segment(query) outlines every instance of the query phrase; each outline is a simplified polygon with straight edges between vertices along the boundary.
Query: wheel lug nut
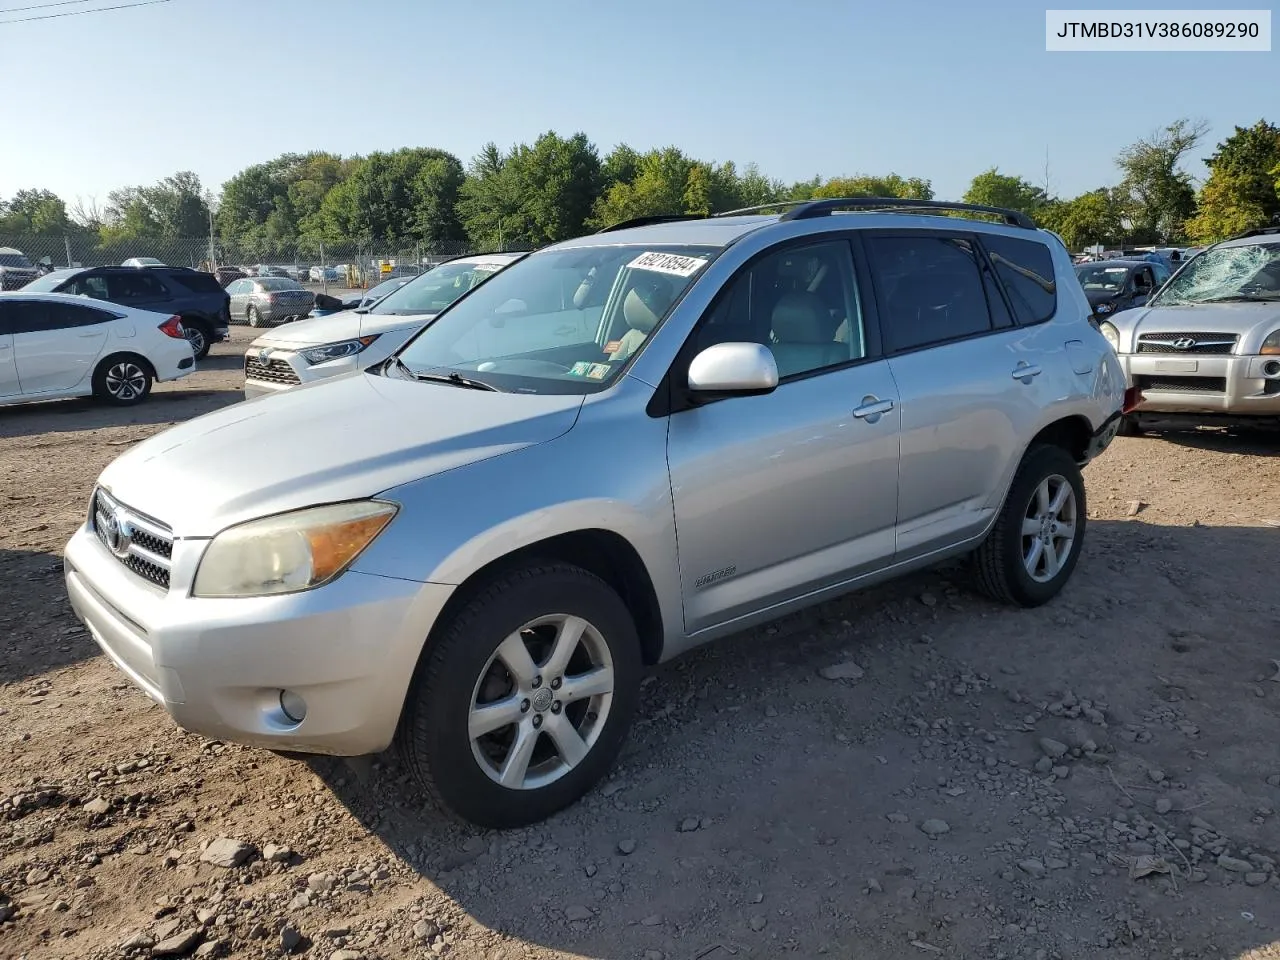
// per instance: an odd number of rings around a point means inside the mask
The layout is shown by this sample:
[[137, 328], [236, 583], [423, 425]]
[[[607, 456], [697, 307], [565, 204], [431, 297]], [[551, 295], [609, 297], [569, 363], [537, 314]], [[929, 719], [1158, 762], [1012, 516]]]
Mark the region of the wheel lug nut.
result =
[[558, 701], [554, 701], [551, 707], [552, 714], [560, 714], [562, 709], [561, 703]]
[[558, 690], [562, 685], [562, 678], [556, 677], [551, 682], [551, 688]]
[[535, 714], [532, 721], [534, 728], [540, 728], [542, 724], [542, 716], [539, 714]]
[[534, 678], [532, 682], [532, 686], [535, 690], [541, 687], [543, 681], [540, 675]]
[[531, 706], [530, 700], [524, 699], [521, 704], [521, 712], [528, 712]]

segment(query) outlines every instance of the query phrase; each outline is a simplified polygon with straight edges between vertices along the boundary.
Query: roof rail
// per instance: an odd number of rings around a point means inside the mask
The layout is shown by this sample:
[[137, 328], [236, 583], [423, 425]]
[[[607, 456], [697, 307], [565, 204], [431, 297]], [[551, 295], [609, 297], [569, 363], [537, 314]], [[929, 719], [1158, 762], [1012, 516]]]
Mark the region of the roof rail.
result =
[[1280, 234], [1280, 226], [1263, 227], [1252, 228], [1234, 236], [1228, 239], [1238, 239], [1256, 236]]
[[781, 221], [801, 220], [830, 215], [834, 211], [849, 209], [876, 209], [886, 212], [905, 212], [935, 210], [944, 211], [986, 213], [998, 216], [1007, 224], [1028, 229], [1037, 229], [1034, 220], [1026, 214], [1011, 209], [968, 203], [886, 197], [858, 197], [823, 199], [808, 201], [794, 207], [779, 217]]
[[713, 217], [726, 217], [753, 213], [806, 204], [812, 202], [811, 200], [783, 200], [770, 203], [756, 205], [712, 214]]
[[605, 227], [595, 232], [600, 234], [638, 227], [669, 222], [705, 219], [702, 214], [682, 214], [664, 215], [660, 214], [636, 217], [621, 221]]

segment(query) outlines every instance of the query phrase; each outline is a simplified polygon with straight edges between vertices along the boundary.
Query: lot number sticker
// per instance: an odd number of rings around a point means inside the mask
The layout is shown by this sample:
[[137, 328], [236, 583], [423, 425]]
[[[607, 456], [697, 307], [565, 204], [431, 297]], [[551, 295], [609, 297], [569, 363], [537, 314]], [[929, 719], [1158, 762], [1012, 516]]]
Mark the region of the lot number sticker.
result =
[[682, 277], [689, 277], [707, 263], [703, 258], [678, 255], [659, 252], [646, 252], [636, 258], [628, 264], [628, 268], [647, 270]]

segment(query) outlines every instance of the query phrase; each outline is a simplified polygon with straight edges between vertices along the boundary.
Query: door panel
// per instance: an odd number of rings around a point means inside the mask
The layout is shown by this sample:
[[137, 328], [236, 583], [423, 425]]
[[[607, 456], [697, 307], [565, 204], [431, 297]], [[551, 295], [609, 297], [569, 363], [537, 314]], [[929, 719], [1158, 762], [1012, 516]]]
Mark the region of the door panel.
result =
[[27, 301], [23, 306], [13, 339], [14, 354], [18, 377], [26, 396], [71, 390], [91, 376], [94, 363], [102, 351], [108, 336], [110, 315], [88, 307], [63, 303]]
[[[0, 399], [18, 395], [21, 391], [14, 355], [12, 335], [0, 332]], [[0, 331], [2, 331], [4, 322], [0, 316]]]
[[[676, 413], [671, 417], [668, 447], [687, 628], [691, 633], [849, 579], [893, 561], [900, 417], [894, 383], [886, 362], [878, 361], [784, 383], [771, 395], [732, 399]], [[854, 413], [867, 397], [895, 403], [888, 412], [858, 418]]]

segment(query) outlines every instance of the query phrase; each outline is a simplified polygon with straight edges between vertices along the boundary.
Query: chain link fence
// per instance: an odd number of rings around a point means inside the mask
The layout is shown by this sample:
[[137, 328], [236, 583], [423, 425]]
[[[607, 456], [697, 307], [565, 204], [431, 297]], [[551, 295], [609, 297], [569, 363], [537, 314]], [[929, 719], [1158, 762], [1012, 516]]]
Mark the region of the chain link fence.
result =
[[[209, 237], [115, 243], [102, 243], [90, 235], [0, 236], [0, 261], [18, 251], [33, 265], [57, 268], [117, 265], [132, 257], [152, 257], [167, 265], [206, 270], [222, 267], [256, 268], [269, 267], [303, 283], [328, 288], [364, 289], [392, 276], [405, 276], [422, 272], [445, 259], [479, 251], [467, 242], [392, 244], [367, 241], [345, 241], [332, 244], [306, 241], [271, 248], [211, 242]], [[531, 248], [517, 244], [504, 246], [505, 251], [523, 251]]]

